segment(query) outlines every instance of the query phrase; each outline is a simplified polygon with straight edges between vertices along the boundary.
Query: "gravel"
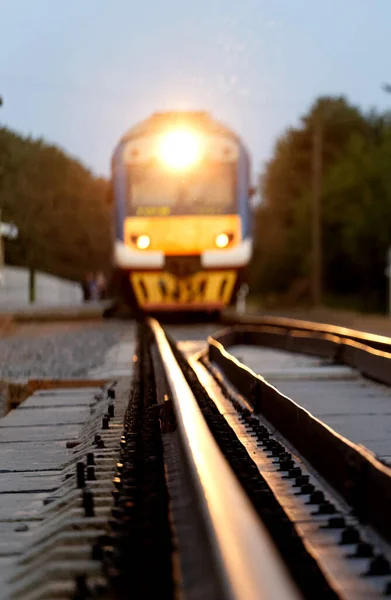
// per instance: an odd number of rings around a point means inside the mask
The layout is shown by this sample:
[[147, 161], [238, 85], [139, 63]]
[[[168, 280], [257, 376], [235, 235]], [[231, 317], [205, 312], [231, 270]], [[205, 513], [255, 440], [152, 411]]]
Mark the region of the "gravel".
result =
[[0, 379], [11, 381], [17, 381], [35, 378], [79, 378], [87, 376], [89, 370], [99, 366], [103, 363], [106, 352], [115, 344], [119, 342], [124, 332], [128, 326], [123, 323], [110, 321], [96, 324], [41, 325], [34, 325], [19, 327], [8, 336], [0, 340]]

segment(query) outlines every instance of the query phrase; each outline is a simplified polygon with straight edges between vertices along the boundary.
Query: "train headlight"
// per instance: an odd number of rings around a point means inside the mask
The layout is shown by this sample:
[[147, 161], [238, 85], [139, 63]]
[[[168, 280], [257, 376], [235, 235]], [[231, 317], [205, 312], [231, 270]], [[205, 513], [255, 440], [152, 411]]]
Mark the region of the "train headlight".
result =
[[222, 249], [227, 247], [230, 241], [230, 237], [228, 234], [224, 233], [221, 233], [217, 235], [215, 239], [215, 243], [218, 248]]
[[201, 137], [195, 132], [188, 129], [182, 128], [167, 132], [161, 138], [159, 150], [159, 157], [165, 165], [172, 169], [179, 170], [192, 166], [201, 160], [202, 156], [202, 144]]
[[145, 234], [138, 236], [136, 241], [136, 245], [139, 250], [143, 250], [147, 249], [150, 245], [151, 241], [149, 236]]

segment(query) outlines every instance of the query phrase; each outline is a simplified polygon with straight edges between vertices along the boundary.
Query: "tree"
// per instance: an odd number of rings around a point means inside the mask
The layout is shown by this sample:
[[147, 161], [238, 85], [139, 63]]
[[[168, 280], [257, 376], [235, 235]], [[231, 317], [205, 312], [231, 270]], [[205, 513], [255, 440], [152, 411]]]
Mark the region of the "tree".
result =
[[22, 137], [5, 128], [0, 128], [0, 169], [2, 176], [0, 191], [0, 206], [4, 220], [13, 221], [19, 228], [19, 238], [15, 241], [6, 242], [6, 263], [48, 272], [58, 276], [79, 280], [91, 269], [108, 270], [110, 265], [111, 241], [110, 215], [107, 203], [107, 183], [104, 179], [95, 177], [76, 160], [69, 157], [61, 150], [40, 140]]
[[263, 201], [256, 217], [256, 248], [252, 271], [252, 286], [263, 292], [272, 292], [287, 296], [291, 300], [309, 300], [311, 210], [311, 169], [312, 135], [316, 119], [321, 119], [323, 134], [323, 171], [322, 218], [324, 261], [324, 285], [329, 296], [340, 296], [354, 295], [362, 299], [362, 305], [372, 309], [384, 306], [385, 296], [384, 273], [385, 250], [391, 241], [390, 218], [391, 179], [389, 174], [391, 135], [388, 117], [374, 112], [365, 115], [341, 98], [319, 98], [308, 113], [302, 118], [300, 127], [291, 129], [278, 140], [273, 157], [266, 167], [260, 183]]

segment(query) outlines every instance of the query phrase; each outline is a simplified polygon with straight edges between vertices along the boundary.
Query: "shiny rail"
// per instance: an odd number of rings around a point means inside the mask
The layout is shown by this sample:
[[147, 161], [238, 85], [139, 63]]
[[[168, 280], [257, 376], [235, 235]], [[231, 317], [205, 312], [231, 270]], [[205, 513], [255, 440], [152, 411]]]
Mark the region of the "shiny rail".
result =
[[358, 370], [362, 375], [387, 385], [391, 385], [391, 345], [382, 344], [383, 351], [371, 344], [357, 341], [359, 339], [365, 339], [366, 334], [359, 332], [352, 332], [352, 336], [339, 334], [320, 330], [314, 322], [314, 328], [305, 330], [260, 324], [256, 326], [246, 325], [236, 325], [225, 329], [217, 333], [214, 337], [225, 347], [237, 345], [263, 346], [283, 351], [306, 354], [327, 359], [334, 363], [346, 365]]
[[[289, 350], [283, 341], [278, 345], [278, 335], [273, 331], [224, 330], [208, 340], [207, 356], [210, 362], [216, 364], [227, 379], [251, 405], [255, 412], [262, 415], [307, 459], [332, 487], [336, 489], [362, 519], [373, 526], [383, 536], [391, 542], [391, 514], [389, 508], [389, 499], [391, 495], [391, 469], [383, 464], [370, 452], [340, 435], [290, 398], [282, 393], [228, 352], [227, 347], [246, 343], [267, 346], [269, 341], [271, 346]], [[312, 339], [302, 339], [303, 332], [299, 332], [300, 341], [296, 350], [303, 344], [302, 352], [309, 353], [310, 345], [315, 355], [346, 357], [341, 362], [357, 368], [362, 372], [370, 372], [371, 376], [391, 385], [391, 354], [379, 351], [350, 340], [345, 340], [325, 334]]]
[[361, 331], [341, 326], [283, 317], [263, 316], [241, 316], [229, 314], [223, 314], [221, 318], [221, 323], [225, 325], [232, 326], [236, 325], [246, 327], [269, 327], [279, 331], [281, 335], [288, 335], [292, 331], [304, 333], [307, 332], [312, 335], [317, 334], [326, 334], [359, 343], [372, 348], [386, 352], [391, 352], [391, 338], [384, 336]]
[[156, 320], [149, 319], [148, 324], [154, 336], [157, 347], [163, 363], [166, 376], [170, 389], [178, 428], [187, 462], [207, 528], [222, 586], [225, 592], [225, 598], [239, 600], [253, 600], [277, 598], [281, 600], [294, 600], [301, 597], [269, 535], [257, 516], [249, 500], [236, 479], [213, 437], [198, 406], [197, 402], [174, 356], [169, 343], [163, 330]]

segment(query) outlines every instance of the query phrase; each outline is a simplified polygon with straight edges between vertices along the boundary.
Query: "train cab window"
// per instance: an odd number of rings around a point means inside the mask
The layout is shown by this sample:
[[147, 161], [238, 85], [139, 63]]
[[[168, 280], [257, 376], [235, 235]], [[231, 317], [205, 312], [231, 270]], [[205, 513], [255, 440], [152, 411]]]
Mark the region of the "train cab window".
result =
[[234, 202], [235, 194], [235, 166], [229, 163], [215, 163], [202, 166], [185, 171], [174, 171], [170, 172], [156, 164], [148, 165], [135, 165], [131, 167], [129, 172], [128, 213], [132, 215], [147, 216], [181, 214], [226, 214], [235, 210]]

